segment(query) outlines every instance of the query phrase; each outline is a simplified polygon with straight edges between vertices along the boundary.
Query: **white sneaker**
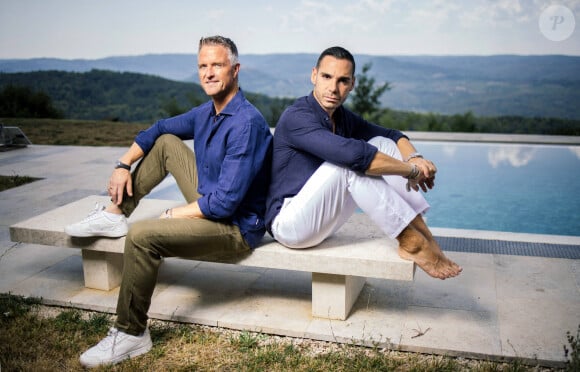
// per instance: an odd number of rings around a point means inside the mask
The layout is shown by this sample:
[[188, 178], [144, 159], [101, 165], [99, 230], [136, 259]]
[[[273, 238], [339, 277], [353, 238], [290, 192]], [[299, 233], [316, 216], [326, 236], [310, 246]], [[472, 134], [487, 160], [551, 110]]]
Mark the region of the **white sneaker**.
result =
[[65, 227], [65, 231], [69, 236], [78, 237], [90, 237], [94, 236], [115, 237], [121, 237], [126, 235], [128, 231], [128, 224], [124, 215], [115, 215], [105, 211], [105, 207], [101, 206], [97, 203], [94, 210], [90, 212], [88, 216], [78, 223], [72, 224]]
[[80, 355], [80, 362], [82, 366], [91, 368], [99, 366], [116, 364], [126, 359], [132, 358], [146, 353], [152, 349], [152, 343], [150, 334], [147, 328], [142, 336], [134, 336], [130, 335], [111, 327], [107, 336], [96, 345]]

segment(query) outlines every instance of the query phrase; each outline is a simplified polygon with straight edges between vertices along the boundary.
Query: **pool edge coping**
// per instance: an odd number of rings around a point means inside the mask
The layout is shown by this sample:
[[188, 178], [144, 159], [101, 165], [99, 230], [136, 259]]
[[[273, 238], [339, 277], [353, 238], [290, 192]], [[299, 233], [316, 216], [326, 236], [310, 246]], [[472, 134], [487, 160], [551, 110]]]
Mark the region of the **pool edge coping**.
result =
[[580, 236], [555, 235], [547, 234], [520, 233], [514, 232], [491, 231], [485, 230], [456, 229], [452, 228], [444, 228], [430, 227], [431, 230], [434, 236], [458, 238], [464, 238], [486, 240], [496, 240], [520, 242], [568, 245], [580, 246]]
[[576, 146], [580, 146], [580, 136], [547, 135], [529, 134], [509, 134], [487, 133], [473, 133], [451, 132], [435, 132], [413, 131], [403, 131], [410, 137], [412, 141], [438, 141], [461, 142], [477, 142], [500, 143], [527, 144], [562, 145]]

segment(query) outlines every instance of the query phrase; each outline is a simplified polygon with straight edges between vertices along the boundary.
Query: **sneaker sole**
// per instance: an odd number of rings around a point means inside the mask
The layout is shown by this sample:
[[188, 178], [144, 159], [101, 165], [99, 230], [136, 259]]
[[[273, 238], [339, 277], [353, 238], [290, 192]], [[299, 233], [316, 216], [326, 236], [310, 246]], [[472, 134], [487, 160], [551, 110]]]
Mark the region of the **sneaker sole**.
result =
[[70, 236], [73, 237], [101, 237], [118, 238], [123, 237], [127, 235], [127, 232], [122, 233], [106, 232], [83, 233], [81, 233], [73, 232], [69, 231], [65, 228], [65, 233]]
[[83, 362], [81, 359], [80, 363], [85, 367], [92, 368], [110, 365], [114, 365], [119, 363], [125, 360], [137, 357], [144, 354], [148, 352], [152, 349], [152, 342], [150, 339], [149, 342], [138, 349], [117, 357], [117, 358], [107, 362], [97, 361], [87, 361]]

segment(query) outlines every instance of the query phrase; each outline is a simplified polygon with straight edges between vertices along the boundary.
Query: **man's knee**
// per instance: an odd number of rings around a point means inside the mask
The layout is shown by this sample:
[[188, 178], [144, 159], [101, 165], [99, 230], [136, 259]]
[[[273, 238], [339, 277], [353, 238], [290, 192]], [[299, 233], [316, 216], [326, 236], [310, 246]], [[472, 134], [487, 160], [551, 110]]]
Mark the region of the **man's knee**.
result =
[[389, 138], [384, 137], [380, 136], [376, 136], [369, 140], [368, 143], [378, 148], [379, 151], [390, 156], [395, 157], [400, 156], [400, 152], [395, 142]]
[[381, 146], [388, 146], [386, 147], [396, 146], [395, 142], [389, 138], [380, 136], [377, 136], [372, 138], [367, 142], [373, 145], [378, 147]]
[[164, 134], [157, 138], [155, 145], [165, 146], [169, 145], [173, 145], [177, 143], [181, 143], [183, 141], [176, 136], [172, 134]]
[[152, 229], [149, 223], [149, 220], [145, 220], [139, 221], [131, 225], [126, 236], [126, 241], [125, 248], [129, 247], [142, 247], [147, 244], [151, 242], [150, 236]]

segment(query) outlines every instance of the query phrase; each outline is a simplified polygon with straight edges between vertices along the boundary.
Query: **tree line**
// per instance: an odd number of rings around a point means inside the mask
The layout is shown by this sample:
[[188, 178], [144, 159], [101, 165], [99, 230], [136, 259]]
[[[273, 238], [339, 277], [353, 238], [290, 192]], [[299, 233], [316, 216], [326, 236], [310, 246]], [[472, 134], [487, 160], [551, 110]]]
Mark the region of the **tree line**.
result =
[[[133, 73], [98, 70], [82, 73], [58, 71], [42, 71], [23, 73], [0, 73], [0, 91], [2, 95], [2, 102], [0, 106], [0, 117], [63, 117], [69, 119], [98, 120], [147, 123], [184, 112], [209, 99], [198, 84], [173, 81], [155, 76]], [[276, 98], [244, 91], [246, 96], [263, 114], [270, 125], [274, 125], [282, 111], [292, 100]], [[33, 108], [36, 95], [43, 97], [42, 104], [47, 110], [57, 111], [60, 115], [42, 112]], [[20, 98], [24, 96], [33, 97], [27, 101]]]
[[[100, 120], [149, 123], [159, 119], [184, 112], [208, 99], [199, 84], [173, 81], [150, 75], [97, 70], [84, 73], [53, 71], [44, 71], [24, 73], [0, 73], [0, 117], [59, 118]], [[511, 116], [491, 117], [477, 117], [471, 111], [450, 115], [399, 111], [380, 106], [380, 96], [391, 89], [390, 83], [377, 84], [368, 74], [372, 64], [365, 64], [357, 79], [354, 91], [346, 105], [366, 119], [383, 126], [402, 130], [534, 134], [565, 135], [580, 135], [580, 121], [555, 118]], [[293, 102], [294, 98], [276, 98], [244, 91], [246, 96], [263, 114], [270, 126], [274, 126], [285, 108]]]
[[368, 63], [363, 66], [361, 74], [357, 75], [355, 88], [349, 104], [350, 108], [367, 119], [388, 128], [393, 128], [403, 130], [422, 131], [463, 132], [518, 134], [569, 135], [580, 135], [580, 120], [574, 120], [557, 118], [543, 117], [503, 116], [493, 117], [477, 117], [470, 111], [464, 113], [449, 115], [434, 113], [422, 113], [399, 111], [381, 107], [379, 97], [392, 88], [388, 82], [377, 85], [375, 79], [369, 76], [368, 71], [372, 68], [372, 63]]

